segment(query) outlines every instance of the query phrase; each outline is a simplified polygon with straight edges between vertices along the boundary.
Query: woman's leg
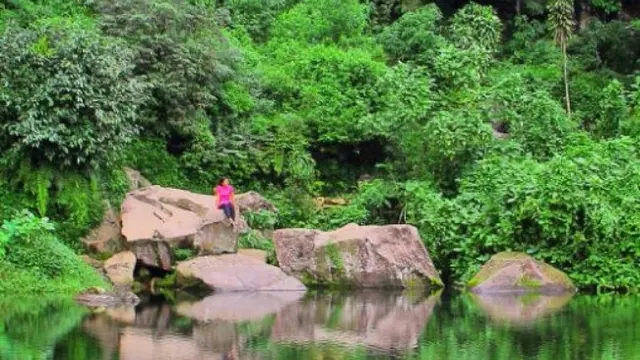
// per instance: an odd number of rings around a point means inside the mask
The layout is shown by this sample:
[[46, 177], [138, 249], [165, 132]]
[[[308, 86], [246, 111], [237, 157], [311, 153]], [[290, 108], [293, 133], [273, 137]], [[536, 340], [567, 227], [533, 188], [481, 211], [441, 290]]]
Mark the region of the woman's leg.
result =
[[235, 209], [233, 205], [232, 204], [228, 204], [229, 208], [229, 216], [233, 222], [234, 220], [235, 222]]
[[231, 219], [232, 217], [232, 208], [231, 204], [230, 204], [226, 203], [228, 204], [223, 204], [220, 206], [222, 209], [226, 217]]

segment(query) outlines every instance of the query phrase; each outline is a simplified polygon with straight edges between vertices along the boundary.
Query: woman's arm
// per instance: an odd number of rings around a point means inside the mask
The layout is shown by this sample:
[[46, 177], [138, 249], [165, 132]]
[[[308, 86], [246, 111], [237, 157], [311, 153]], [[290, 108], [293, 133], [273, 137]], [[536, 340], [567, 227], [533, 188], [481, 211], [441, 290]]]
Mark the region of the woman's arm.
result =
[[217, 188], [216, 190], [215, 186], [212, 190], [213, 193], [215, 197], [215, 207], [218, 208], [219, 208], [220, 197], [219, 196], [217, 192]]
[[236, 207], [235, 196], [235, 189], [233, 189], [231, 193], [230, 199], [231, 203], [234, 208]]

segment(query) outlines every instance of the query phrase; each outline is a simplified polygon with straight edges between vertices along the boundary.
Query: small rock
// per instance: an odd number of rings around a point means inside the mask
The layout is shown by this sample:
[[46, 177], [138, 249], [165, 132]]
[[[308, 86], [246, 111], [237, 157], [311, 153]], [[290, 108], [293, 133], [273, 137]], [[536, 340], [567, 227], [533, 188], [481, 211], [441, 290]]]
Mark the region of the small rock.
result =
[[76, 302], [89, 307], [111, 307], [127, 305], [137, 305], [140, 301], [138, 297], [131, 292], [107, 292], [102, 289], [93, 288], [75, 297]]
[[123, 244], [121, 236], [121, 230], [119, 218], [109, 204], [105, 204], [107, 209], [104, 214], [102, 222], [98, 227], [93, 229], [82, 241], [88, 251], [92, 253], [102, 253], [106, 252], [113, 253], [123, 250]]
[[130, 251], [126, 251], [114, 255], [105, 262], [104, 269], [108, 277], [113, 285], [119, 288], [130, 288], [134, 280], [134, 273], [136, 262], [136, 255]]

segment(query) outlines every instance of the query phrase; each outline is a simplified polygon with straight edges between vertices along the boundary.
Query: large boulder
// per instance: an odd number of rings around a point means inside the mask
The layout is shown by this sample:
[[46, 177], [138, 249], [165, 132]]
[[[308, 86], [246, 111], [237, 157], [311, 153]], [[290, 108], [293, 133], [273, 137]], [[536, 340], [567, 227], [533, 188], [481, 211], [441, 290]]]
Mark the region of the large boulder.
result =
[[561, 271], [541, 261], [536, 260], [530, 256], [523, 253], [513, 252], [502, 252], [493, 256], [468, 283], [467, 287], [473, 292], [478, 294], [501, 293], [513, 293], [532, 292], [550, 295], [577, 291], [569, 277]]
[[288, 276], [278, 268], [267, 264], [260, 260], [253, 257], [233, 254], [199, 257], [185, 262], [179, 263], [177, 267], [178, 282], [197, 279], [216, 292], [249, 291], [302, 291], [306, 289], [302, 283], [295, 278]]
[[385, 288], [442, 287], [442, 282], [415, 227], [407, 225], [361, 226], [351, 224], [331, 232], [303, 229], [291, 229], [277, 230], [274, 234], [274, 241], [279, 265], [285, 273], [295, 276], [308, 284], [347, 286], [366, 288]]
[[130, 289], [134, 280], [134, 272], [136, 264], [136, 257], [134, 253], [129, 251], [125, 251], [117, 254], [108, 259], [104, 264], [104, 271], [114, 287], [122, 289]]
[[257, 192], [253, 191], [249, 191], [249, 192], [237, 195], [236, 196], [236, 204], [239, 209], [240, 213], [251, 212], [268, 211], [273, 212], [277, 211], [276, 207], [269, 201]]
[[208, 255], [237, 252], [238, 233], [226, 219], [222, 211], [215, 207], [215, 198], [211, 196], [192, 193], [187, 191], [156, 186], [150, 186], [129, 193], [122, 204], [121, 216], [122, 220], [122, 234], [126, 240], [126, 245], [144, 265], [170, 269], [173, 262], [171, 248], [198, 248], [201, 255]]

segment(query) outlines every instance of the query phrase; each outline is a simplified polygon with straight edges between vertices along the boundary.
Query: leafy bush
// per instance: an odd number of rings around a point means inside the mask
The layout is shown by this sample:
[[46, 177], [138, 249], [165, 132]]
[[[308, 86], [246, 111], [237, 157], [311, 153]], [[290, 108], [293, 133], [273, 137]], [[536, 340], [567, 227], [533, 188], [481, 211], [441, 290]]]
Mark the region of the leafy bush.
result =
[[304, 0], [278, 17], [271, 30], [272, 36], [275, 38], [300, 40], [310, 44], [329, 42], [338, 43], [342, 40], [360, 36], [366, 27], [367, 16], [366, 7], [355, 0]]
[[80, 291], [92, 286], [105, 286], [104, 282], [97, 272], [75, 255], [73, 251], [62, 244], [53, 234], [53, 225], [45, 218], [38, 218], [28, 212], [23, 212], [18, 217], [4, 222], [0, 231], [0, 276], [0, 293], [31, 293], [71, 293]]
[[0, 80], [5, 84], [0, 90], [0, 147], [3, 152], [15, 151], [40, 162], [48, 161], [62, 167], [95, 166], [110, 159], [137, 134], [136, 122], [138, 106], [145, 96], [141, 95], [143, 87], [142, 83], [131, 77], [131, 54], [127, 49], [88, 32], [71, 30], [28, 30], [17, 28], [8, 30], [0, 38]]
[[630, 141], [625, 139], [599, 143], [584, 138], [566, 151], [565, 156], [557, 156], [543, 164], [527, 157], [506, 161], [501, 157], [493, 157], [480, 161], [475, 170], [463, 178], [460, 187], [460, 195], [453, 200], [441, 200], [436, 192], [421, 192], [415, 187], [409, 189], [408, 204], [412, 221], [417, 222], [428, 245], [433, 248], [439, 262], [448, 262], [454, 278], [465, 279], [472, 275], [484, 261], [497, 252], [506, 250], [523, 251], [566, 271], [578, 286], [585, 288], [632, 289], [638, 281], [638, 255], [640, 251], [633, 230], [638, 220], [635, 215], [640, 204], [636, 199], [636, 185], [640, 174], [637, 170], [637, 152]]
[[423, 65], [427, 65], [431, 64], [439, 49], [445, 42], [444, 38], [439, 34], [439, 27], [443, 17], [439, 8], [434, 4], [430, 4], [415, 11], [406, 13], [397, 21], [388, 27], [381, 33], [379, 38], [386, 52], [392, 58], [390, 60], [404, 62], [410, 61]]
[[491, 6], [483, 6], [475, 3], [471, 3], [458, 11], [454, 16], [448, 29], [451, 39], [455, 45], [461, 49], [465, 49], [471, 47], [478, 47], [492, 53], [496, 52], [501, 39], [502, 28], [502, 24], [495, 11]]

